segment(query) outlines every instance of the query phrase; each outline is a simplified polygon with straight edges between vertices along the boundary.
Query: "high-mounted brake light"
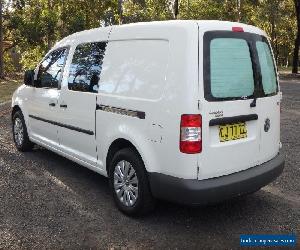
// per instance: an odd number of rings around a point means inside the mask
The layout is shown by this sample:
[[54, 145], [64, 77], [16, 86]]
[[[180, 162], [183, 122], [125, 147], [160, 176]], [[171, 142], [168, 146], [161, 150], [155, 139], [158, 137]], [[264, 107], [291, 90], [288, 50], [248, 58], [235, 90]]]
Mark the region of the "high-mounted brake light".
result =
[[182, 153], [193, 154], [202, 152], [202, 116], [198, 114], [193, 114], [191, 115], [185, 114], [181, 116], [180, 131], [180, 150]]
[[244, 32], [244, 31], [242, 27], [232, 27], [232, 31], [235, 32]]

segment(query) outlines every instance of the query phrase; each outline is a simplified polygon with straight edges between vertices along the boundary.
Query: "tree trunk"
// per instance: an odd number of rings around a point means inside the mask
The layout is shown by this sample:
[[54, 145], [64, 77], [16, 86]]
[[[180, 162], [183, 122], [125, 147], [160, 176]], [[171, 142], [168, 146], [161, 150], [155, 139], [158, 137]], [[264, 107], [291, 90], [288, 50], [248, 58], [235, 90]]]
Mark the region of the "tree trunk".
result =
[[64, 16], [66, 12], [65, 9], [65, 3], [64, 5], [65, 0], [62, 1], [62, 6], [61, 17], [60, 17], [62, 24], [62, 32], [61, 30], [60, 38], [65, 36], [65, 18]]
[[237, 22], [240, 22], [241, 20], [241, 0], [237, 0]]
[[123, 0], [118, 0], [118, 8], [119, 20], [119, 24], [123, 24], [124, 20], [123, 15]]
[[4, 77], [4, 70], [3, 59], [4, 61], [3, 56], [4, 58], [3, 53], [3, 21], [2, 4], [2, 0], [0, 0], [0, 78], [3, 79]]
[[300, 0], [294, 0], [295, 7], [297, 20], [297, 34], [296, 36], [294, 48], [293, 63], [292, 73], [298, 73], [299, 58], [299, 54], [300, 38]]
[[[50, 50], [52, 46], [52, 40], [53, 34], [50, 27], [49, 28], [49, 24], [48, 23], [47, 32], [47, 46], [48, 50]], [[51, 9], [52, 11], [52, 5], [50, 0], [48, 0], [47, 3], [48, 11], [50, 12]]]
[[274, 51], [274, 55], [276, 63], [277, 65], [278, 63], [279, 53], [278, 42], [276, 30], [276, 26], [275, 21], [277, 14], [278, 13], [273, 13], [276, 11], [274, 10], [270, 16], [269, 20], [271, 27], [271, 38], [272, 46]]
[[[298, 34], [297, 35], [297, 36], [295, 40], [294, 50], [293, 61], [292, 73], [298, 73], [299, 56], [299, 52], [300, 38]], [[299, 33], [299, 30], [296, 32]]]
[[173, 9], [174, 13], [174, 19], [177, 19], [177, 17], [179, 13], [179, 0], [174, 0], [174, 5]]

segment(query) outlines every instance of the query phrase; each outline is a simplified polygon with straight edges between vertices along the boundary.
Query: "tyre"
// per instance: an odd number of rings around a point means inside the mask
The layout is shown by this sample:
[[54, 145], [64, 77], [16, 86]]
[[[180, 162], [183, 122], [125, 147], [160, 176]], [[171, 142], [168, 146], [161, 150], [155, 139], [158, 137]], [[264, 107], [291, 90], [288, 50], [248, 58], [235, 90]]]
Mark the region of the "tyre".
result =
[[25, 151], [29, 151], [32, 149], [34, 144], [30, 141], [28, 136], [27, 129], [22, 112], [20, 111], [16, 111], [13, 115], [12, 121], [13, 123], [12, 129], [13, 131], [13, 137], [16, 148], [20, 151], [25, 152]]
[[143, 215], [149, 212], [154, 209], [155, 204], [155, 200], [152, 196], [150, 189], [146, 170], [143, 162], [139, 154], [134, 149], [130, 148], [126, 148], [117, 152], [114, 156], [110, 164], [109, 169], [109, 177], [110, 187], [116, 204], [119, 210], [127, 215], [132, 216]]

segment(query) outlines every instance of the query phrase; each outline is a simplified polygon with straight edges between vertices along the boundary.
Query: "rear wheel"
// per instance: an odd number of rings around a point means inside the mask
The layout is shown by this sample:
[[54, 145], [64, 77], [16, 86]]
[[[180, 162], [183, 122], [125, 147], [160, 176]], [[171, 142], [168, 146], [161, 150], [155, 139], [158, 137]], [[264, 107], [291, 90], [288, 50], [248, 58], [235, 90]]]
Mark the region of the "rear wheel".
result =
[[15, 145], [18, 150], [23, 152], [28, 151], [32, 149], [34, 144], [30, 141], [28, 136], [27, 129], [22, 112], [20, 111], [16, 111], [13, 115], [13, 120], [12, 118], [13, 125], [12, 129], [13, 131], [13, 140], [14, 138]]
[[154, 207], [155, 201], [151, 194], [146, 171], [142, 160], [138, 153], [134, 149], [130, 148], [126, 148], [117, 152], [111, 161], [109, 171], [110, 187], [112, 191], [115, 202], [120, 211], [126, 214], [131, 216], [145, 214], [151, 211]]

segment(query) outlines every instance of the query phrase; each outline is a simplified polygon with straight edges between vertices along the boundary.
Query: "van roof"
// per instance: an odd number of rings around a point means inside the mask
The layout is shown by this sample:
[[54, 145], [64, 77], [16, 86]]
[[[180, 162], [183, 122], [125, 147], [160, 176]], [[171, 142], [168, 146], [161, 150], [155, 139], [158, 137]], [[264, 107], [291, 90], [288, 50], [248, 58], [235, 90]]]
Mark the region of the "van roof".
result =
[[175, 28], [177, 27], [182, 29], [183, 28], [189, 29], [196, 24], [199, 26], [199, 30], [203, 29], [204, 30], [231, 30], [231, 28], [236, 26], [238, 27], [242, 27], [246, 32], [257, 33], [257, 34], [267, 36], [265, 32], [258, 28], [254, 26], [236, 22], [225, 21], [213, 20], [170, 20], [166, 21], [162, 21], [142, 22], [119, 25], [108, 26], [106, 27], [101, 27], [74, 33], [64, 38], [55, 45], [54, 48], [66, 43], [69, 40], [79, 40], [83, 37], [88, 36], [92, 36], [97, 35], [98, 32], [102, 32], [106, 30], [108, 32], [112, 29], [116, 30], [121, 29], [126, 29], [126, 30], [130, 29], [132, 32], [140, 30], [144, 28], [145, 29], [171, 28], [171, 27]]

